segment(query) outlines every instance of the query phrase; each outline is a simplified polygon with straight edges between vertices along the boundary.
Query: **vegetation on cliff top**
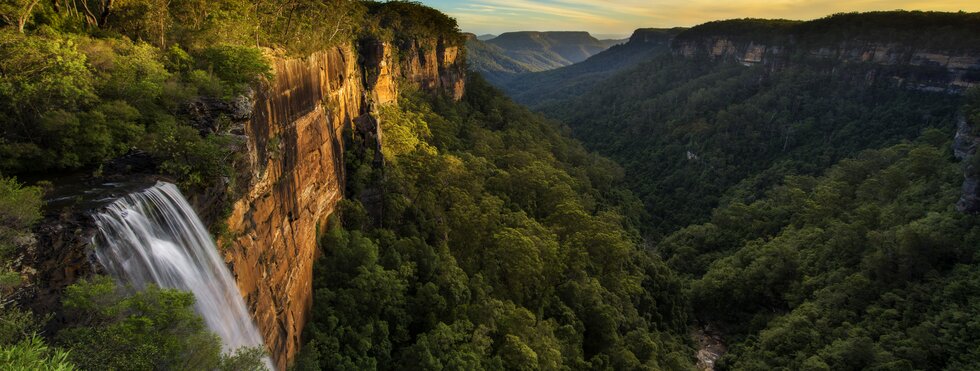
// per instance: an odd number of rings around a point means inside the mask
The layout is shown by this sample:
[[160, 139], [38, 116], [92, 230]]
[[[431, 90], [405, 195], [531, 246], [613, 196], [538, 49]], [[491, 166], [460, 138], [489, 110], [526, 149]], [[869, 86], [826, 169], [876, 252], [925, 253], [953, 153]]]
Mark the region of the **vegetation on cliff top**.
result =
[[[159, 2], [136, 0], [92, 2], [7, 2], [0, 7], [0, 175], [26, 175], [38, 180], [69, 172], [99, 174], [110, 161], [126, 154], [149, 154], [160, 172], [175, 177], [183, 188], [192, 192], [217, 185], [227, 187], [242, 143], [230, 132], [228, 112], [217, 112], [217, 117], [200, 117], [191, 106], [232, 100], [272, 74], [268, 53], [301, 55], [339, 45], [354, 44], [356, 37], [441, 38], [449, 44], [462, 40], [452, 19], [429, 8], [409, 2], [375, 3], [341, 0], [334, 1], [248, 2], [235, 0]], [[222, 355], [220, 342], [192, 311], [193, 297], [186, 293], [151, 288], [139, 293], [122, 291], [109, 281], [82, 282], [69, 288], [63, 306], [75, 315], [59, 319], [59, 327], [68, 327], [57, 334], [40, 332], [47, 320], [16, 307], [9, 296], [24, 287], [14, 266], [26, 249], [49, 248], [37, 245], [30, 230], [40, 217], [41, 191], [36, 187], [23, 187], [11, 178], [0, 177], [0, 336], [0, 368], [29, 369], [113, 368], [118, 369], [260, 369], [263, 350], [246, 350], [234, 355]]]
[[0, 8], [6, 14], [0, 20], [8, 25], [0, 30], [0, 110], [5, 113], [0, 119], [0, 173], [14, 174], [95, 169], [110, 159], [134, 150], [152, 153], [164, 171], [175, 176], [186, 187], [203, 187], [230, 176], [230, 155], [236, 144], [222, 132], [225, 127], [202, 127], [187, 105], [203, 98], [230, 99], [272, 72], [268, 61], [259, 47], [284, 48], [288, 53], [305, 55], [312, 51], [351, 42], [358, 37], [396, 37], [402, 43], [421, 38], [441, 38], [450, 44], [463, 42], [452, 19], [428, 7], [409, 2], [311, 1], [280, 2], [223, 0], [216, 2], [182, 1], [159, 4], [148, 1], [102, 2], [90, 13], [71, 4], [40, 2], [29, 8], [23, 31], [13, 27], [14, 14], [28, 8]]
[[737, 42], [753, 42], [766, 45], [782, 45], [836, 46], [843, 42], [850, 43], [874, 42], [930, 50], [980, 50], [980, 13], [964, 13], [909, 11], [881, 11], [860, 13], [841, 13], [810, 21], [773, 20], [761, 19], [740, 19], [708, 22], [691, 28], [677, 36], [678, 42], [696, 42], [713, 38], [722, 38]]

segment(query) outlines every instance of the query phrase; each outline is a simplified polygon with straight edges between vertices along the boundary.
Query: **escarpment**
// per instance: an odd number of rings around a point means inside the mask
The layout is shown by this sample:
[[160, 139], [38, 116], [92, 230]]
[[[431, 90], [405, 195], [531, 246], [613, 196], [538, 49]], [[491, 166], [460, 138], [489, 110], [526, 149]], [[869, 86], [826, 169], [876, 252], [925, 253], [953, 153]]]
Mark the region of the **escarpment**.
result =
[[[975, 37], [980, 31], [980, 21], [965, 15], [952, 21], [921, 12], [883, 12], [860, 15], [844, 14], [807, 22], [751, 20], [739, 20], [712, 22], [691, 29], [678, 35], [671, 46], [675, 54], [691, 58], [700, 57], [737, 62], [747, 66], [762, 65], [772, 69], [782, 69], [805, 63], [812, 66], [823, 66], [831, 70], [843, 65], [865, 64], [873, 67], [864, 78], [870, 81], [889, 80], [895, 84], [914, 89], [959, 94], [972, 87], [980, 85], [980, 38]], [[911, 28], [901, 22], [913, 22], [917, 27]], [[956, 18], [955, 14], [943, 15]]]
[[254, 110], [245, 128], [247, 167], [239, 170], [247, 184], [227, 220], [227, 232], [219, 237], [222, 254], [234, 273], [241, 291], [278, 366], [283, 369], [298, 351], [302, 331], [311, 305], [312, 269], [317, 250], [318, 232], [343, 196], [344, 174], [343, 170], [344, 134], [353, 132], [355, 121], [372, 116], [374, 106], [396, 103], [398, 79], [418, 84], [422, 89], [442, 92], [459, 100], [464, 90], [465, 67], [458, 46], [448, 45], [441, 39], [419, 39], [406, 50], [397, 50], [391, 44], [378, 41], [362, 42], [357, 52], [352, 44], [318, 52], [305, 58], [274, 60], [275, 77], [255, 89]]

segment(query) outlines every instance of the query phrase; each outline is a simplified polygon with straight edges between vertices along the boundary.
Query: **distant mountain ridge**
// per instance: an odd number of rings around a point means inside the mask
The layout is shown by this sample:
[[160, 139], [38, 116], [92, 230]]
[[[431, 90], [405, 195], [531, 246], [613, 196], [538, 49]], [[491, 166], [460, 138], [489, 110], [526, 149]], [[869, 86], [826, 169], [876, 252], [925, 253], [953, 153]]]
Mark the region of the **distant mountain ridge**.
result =
[[475, 71], [480, 73], [491, 82], [497, 84], [517, 74], [545, 71], [578, 63], [615, 45], [624, 42], [620, 40], [599, 40], [584, 31], [563, 31], [549, 32], [523, 31], [505, 33], [485, 41], [480, 40], [485, 36], [467, 35], [467, 45], [471, 67]]
[[511, 32], [505, 33], [485, 42], [503, 48], [508, 56], [520, 60], [525, 57], [530, 62], [542, 62], [540, 66], [547, 67], [558, 65], [563, 66], [580, 62], [618, 43], [618, 40], [598, 40], [586, 32], [569, 31], [549, 32], [541, 32], [528, 31], [524, 32]]
[[647, 28], [637, 29], [627, 42], [613, 46], [581, 62], [553, 70], [521, 74], [519, 78], [512, 78], [505, 81], [501, 81], [495, 84], [518, 102], [534, 107], [549, 101], [565, 99], [578, 95], [589, 89], [594, 84], [604, 80], [613, 74], [654, 58], [659, 55], [670, 53], [672, 44], [675, 37], [687, 29], [678, 27], [669, 29]]

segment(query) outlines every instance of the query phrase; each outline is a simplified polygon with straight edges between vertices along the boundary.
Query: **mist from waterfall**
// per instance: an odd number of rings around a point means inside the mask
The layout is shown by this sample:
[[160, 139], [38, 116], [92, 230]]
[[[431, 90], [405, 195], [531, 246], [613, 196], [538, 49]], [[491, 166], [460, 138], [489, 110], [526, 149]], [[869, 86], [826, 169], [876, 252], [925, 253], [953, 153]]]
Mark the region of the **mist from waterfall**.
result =
[[214, 242], [204, 225], [176, 186], [169, 183], [159, 182], [153, 186], [142, 191], [132, 193], [112, 203], [95, 216], [98, 232], [95, 238], [97, 260], [115, 277], [140, 289], [149, 284], [192, 292], [195, 297], [195, 309], [203, 318], [210, 330], [220, 336], [225, 352], [232, 352], [241, 347], [264, 347], [264, 342], [249, 314], [230, 271], [220, 257]]

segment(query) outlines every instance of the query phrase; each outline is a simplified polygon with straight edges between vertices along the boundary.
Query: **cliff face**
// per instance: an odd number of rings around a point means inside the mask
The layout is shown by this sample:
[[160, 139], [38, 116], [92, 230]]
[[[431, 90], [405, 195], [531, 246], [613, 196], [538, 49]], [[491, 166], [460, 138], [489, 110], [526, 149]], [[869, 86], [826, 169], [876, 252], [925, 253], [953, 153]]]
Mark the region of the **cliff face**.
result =
[[867, 75], [869, 80], [889, 79], [905, 87], [922, 90], [960, 93], [971, 87], [980, 85], [980, 18], [974, 13], [937, 13], [896, 11], [855, 14], [842, 14], [807, 22], [752, 20], [738, 20], [711, 22], [693, 28], [678, 35], [672, 45], [673, 53], [687, 57], [705, 57], [713, 59], [734, 61], [748, 66], [761, 64], [773, 69], [779, 69], [801, 64], [832, 69], [845, 64], [864, 64], [876, 67]]
[[[397, 102], [397, 79], [403, 78], [431, 91], [443, 91], [458, 100], [464, 92], [465, 68], [457, 46], [445, 46], [441, 40], [420, 40], [406, 50], [396, 50], [388, 44], [377, 42], [360, 45], [360, 55], [350, 45], [323, 51], [302, 59], [279, 59], [274, 62], [275, 78], [257, 89], [254, 98], [254, 110], [245, 129], [248, 165], [240, 170], [247, 185], [227, 221], [228, 233], [220, 238], [221, 251], [237, 279], [239, 287], [278, 366], [283, 369], [299, 349], [302, 330], [311, 304], [312, 268], [317, 251], [318, 232], [343, 196], [343, 152], [345, 130], [354, 128], [355, 121], [371, 116], [373, 107]], [[397, 55], [406, 56], [399, 63]]]
[[895, 79], [898, 83], [910, 83], [912, 87], [924, 90], [959, 93], [971, 87], [980, 85], [980, 52], [957, 50], [942, 50], [922, 49], [896, 43], [846, 42], [830, 46], [810, 46], [791, 43], [775, 45], [752, 41], [737, 41], [720, 36], [696, 40], [687, 40], [678, 42], [673, 45], [675, 53], [688, 57], [705, 56], [715, 59], [733, 60], [748, 66], [761, 64], [776, 68], [782, 68], [805, 60], [841, 63], [871, 63], [885, 67], [913, 67], [909, 69], [898, 69], [884, 70], [884, 77]]

